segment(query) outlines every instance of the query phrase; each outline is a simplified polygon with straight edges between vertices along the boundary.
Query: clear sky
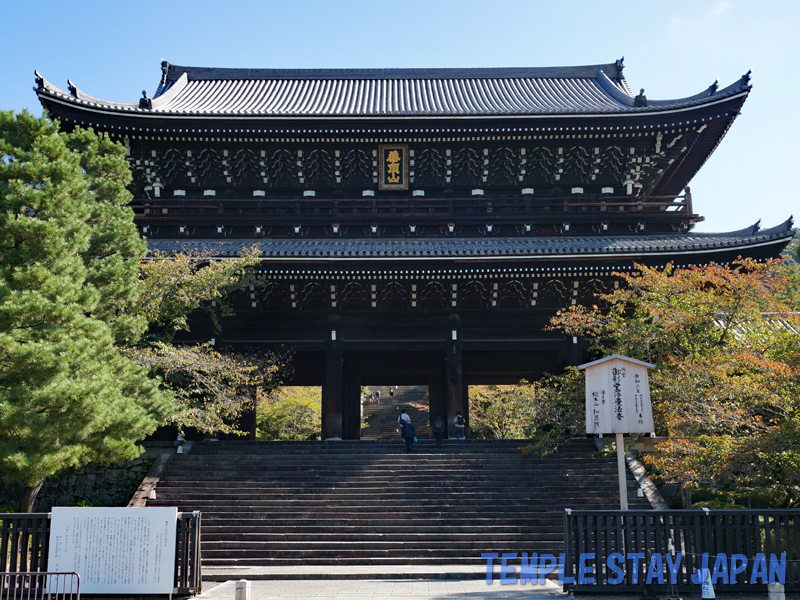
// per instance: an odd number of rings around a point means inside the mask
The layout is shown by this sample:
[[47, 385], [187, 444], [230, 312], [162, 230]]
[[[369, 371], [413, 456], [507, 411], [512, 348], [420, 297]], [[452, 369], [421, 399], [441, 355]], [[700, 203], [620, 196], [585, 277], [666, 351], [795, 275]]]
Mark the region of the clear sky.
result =
[[274, 68], [458, 67], [555, 66], [607, 63], [625, 56], [625, 75], [632, 89], [644, 88], [650, 99], [680, 98], [703, 91], [718, 77], [721, 88], [735, 81], [752, 67], [754, 89], [730, 131], [691, 184], [695, 211], [707, 217], [696, 231], [728, 231], [743, 228], [761, 219], [763, 228], [777, 225], [793, 214], [800, 220], [798, 182], [785, 176], [800, 171], [795, 155], [800, 139], [800, 88], [796, 71], [800, 56], [800, 2], [793, 0], [703, 0], [639, 1], [439, 0], [261, 0], [122, 2], [111, 0], [0, 0], [4, 56], [0, 66], [0, 109], [42, 111], [33, 91], [35, 69], [63, 90], [69, 77], [83, 92], [106, 100], [136, 102], [145, 88], [152, 97], [160, 77], [160, 59], [187, 66]]

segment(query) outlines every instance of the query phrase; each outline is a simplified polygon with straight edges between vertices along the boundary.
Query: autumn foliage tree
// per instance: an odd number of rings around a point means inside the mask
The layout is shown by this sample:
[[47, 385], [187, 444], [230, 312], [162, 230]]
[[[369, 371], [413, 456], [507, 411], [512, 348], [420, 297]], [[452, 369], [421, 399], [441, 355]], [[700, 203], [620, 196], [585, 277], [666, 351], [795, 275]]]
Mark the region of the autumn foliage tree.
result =
[[670, 266], [662, 270], [638, 265], [639, 273], [621, 275], [625, 285], [601, 298], [599, 307], [573, 307], [558, 314], [551, 326], [564, 332], [589, 338], [600, 354], [617, 353], [656, 364], [658, 368], [650, 374], [651, 395], [658, 429], [670, 437], [653, 455], [644, 457], [667, 479], [689, 487], [723, 485], [751, 488], [768, 487], [781, 492], [785, 506], [800, 505], [800, 437], [800, 317], [783, 293], [790, 283], [780, 261], [758, 263], [747, 259], [728, 266], [717, 265], [679, 270]]

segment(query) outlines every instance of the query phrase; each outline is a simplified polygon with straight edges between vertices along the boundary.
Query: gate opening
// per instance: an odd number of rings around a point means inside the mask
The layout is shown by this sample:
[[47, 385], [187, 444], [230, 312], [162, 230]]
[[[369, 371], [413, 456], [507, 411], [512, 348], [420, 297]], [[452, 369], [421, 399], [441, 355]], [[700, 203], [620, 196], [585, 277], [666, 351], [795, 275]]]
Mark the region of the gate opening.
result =
[[400, 426], [397, 420], [404, 408], [415, 428], [418, 439], [426, 439], [430, 437], [430, 409], [429, 392], [427, 384], [417, 386], [366, 386], [361, 388], [361, 440], [401, 439]]

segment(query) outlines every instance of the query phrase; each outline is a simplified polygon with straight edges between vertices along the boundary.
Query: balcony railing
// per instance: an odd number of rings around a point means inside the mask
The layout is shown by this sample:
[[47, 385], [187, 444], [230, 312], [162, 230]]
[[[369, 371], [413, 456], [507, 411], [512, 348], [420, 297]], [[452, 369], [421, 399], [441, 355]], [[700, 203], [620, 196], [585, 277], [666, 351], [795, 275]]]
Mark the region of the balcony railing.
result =
[[380, 218], [385, 221], [400, 221], [410, 218], [418, 220], [469, 219], [517, 220], [522, 217], [534, 216], [539, 220], [562, 220], [567, 213], [573, 218], [590, 217], [608, 219], [632, 219], [632, 213], [647, 214], [648, 218], [697, 220], [697, 216], [691, 214], [691, 196], [645, 198], [628, 196], [511, 197], [424, 198], [367, 197], [343, 199], [321, 198], [260, 198], [202, 199], [182, 198], [136, 199], [131, 204], [136, 216], [149, 221], [168, 220], [190, 217], [194, 220], [217, 220], [223, 217], [227, 222], [258, 217], [275, 221], [303, 218], [307, 223], [317, 220], [329, 222], [331, 218], [352, 220]]

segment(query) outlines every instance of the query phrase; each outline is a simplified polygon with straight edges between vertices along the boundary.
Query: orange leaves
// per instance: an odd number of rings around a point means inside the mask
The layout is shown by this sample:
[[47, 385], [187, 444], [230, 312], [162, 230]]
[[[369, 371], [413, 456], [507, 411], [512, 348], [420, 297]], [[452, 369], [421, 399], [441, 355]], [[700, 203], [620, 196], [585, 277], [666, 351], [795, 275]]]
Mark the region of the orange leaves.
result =
[[731, 265], [714, 265], [677, 270], [670, 266], [660, 271], [637, 264], [638, 274], [617, 273], [622, 282], [621, 288], [599, 298], [601, 307], [575, 307], [558, 313], [551, 323], [551, 328], [591, 339], [601, 354], [614, 352], [656, 363], [658, 368], [649, 376], [658, 430], [671, 436], [647, 462], [662, 471], [665, 477], [686, 485], [704, 485], [733, 482], [746, 486], [782, 486], [783, 490], [800, 498], [800, 475], [787, 476], [793, 464], [800, 464], [800, 438], [797, 434], [800, 409], [800, 317], [782, 291], [790, 284], [780, 260], [761, 263], [742, 258]]

